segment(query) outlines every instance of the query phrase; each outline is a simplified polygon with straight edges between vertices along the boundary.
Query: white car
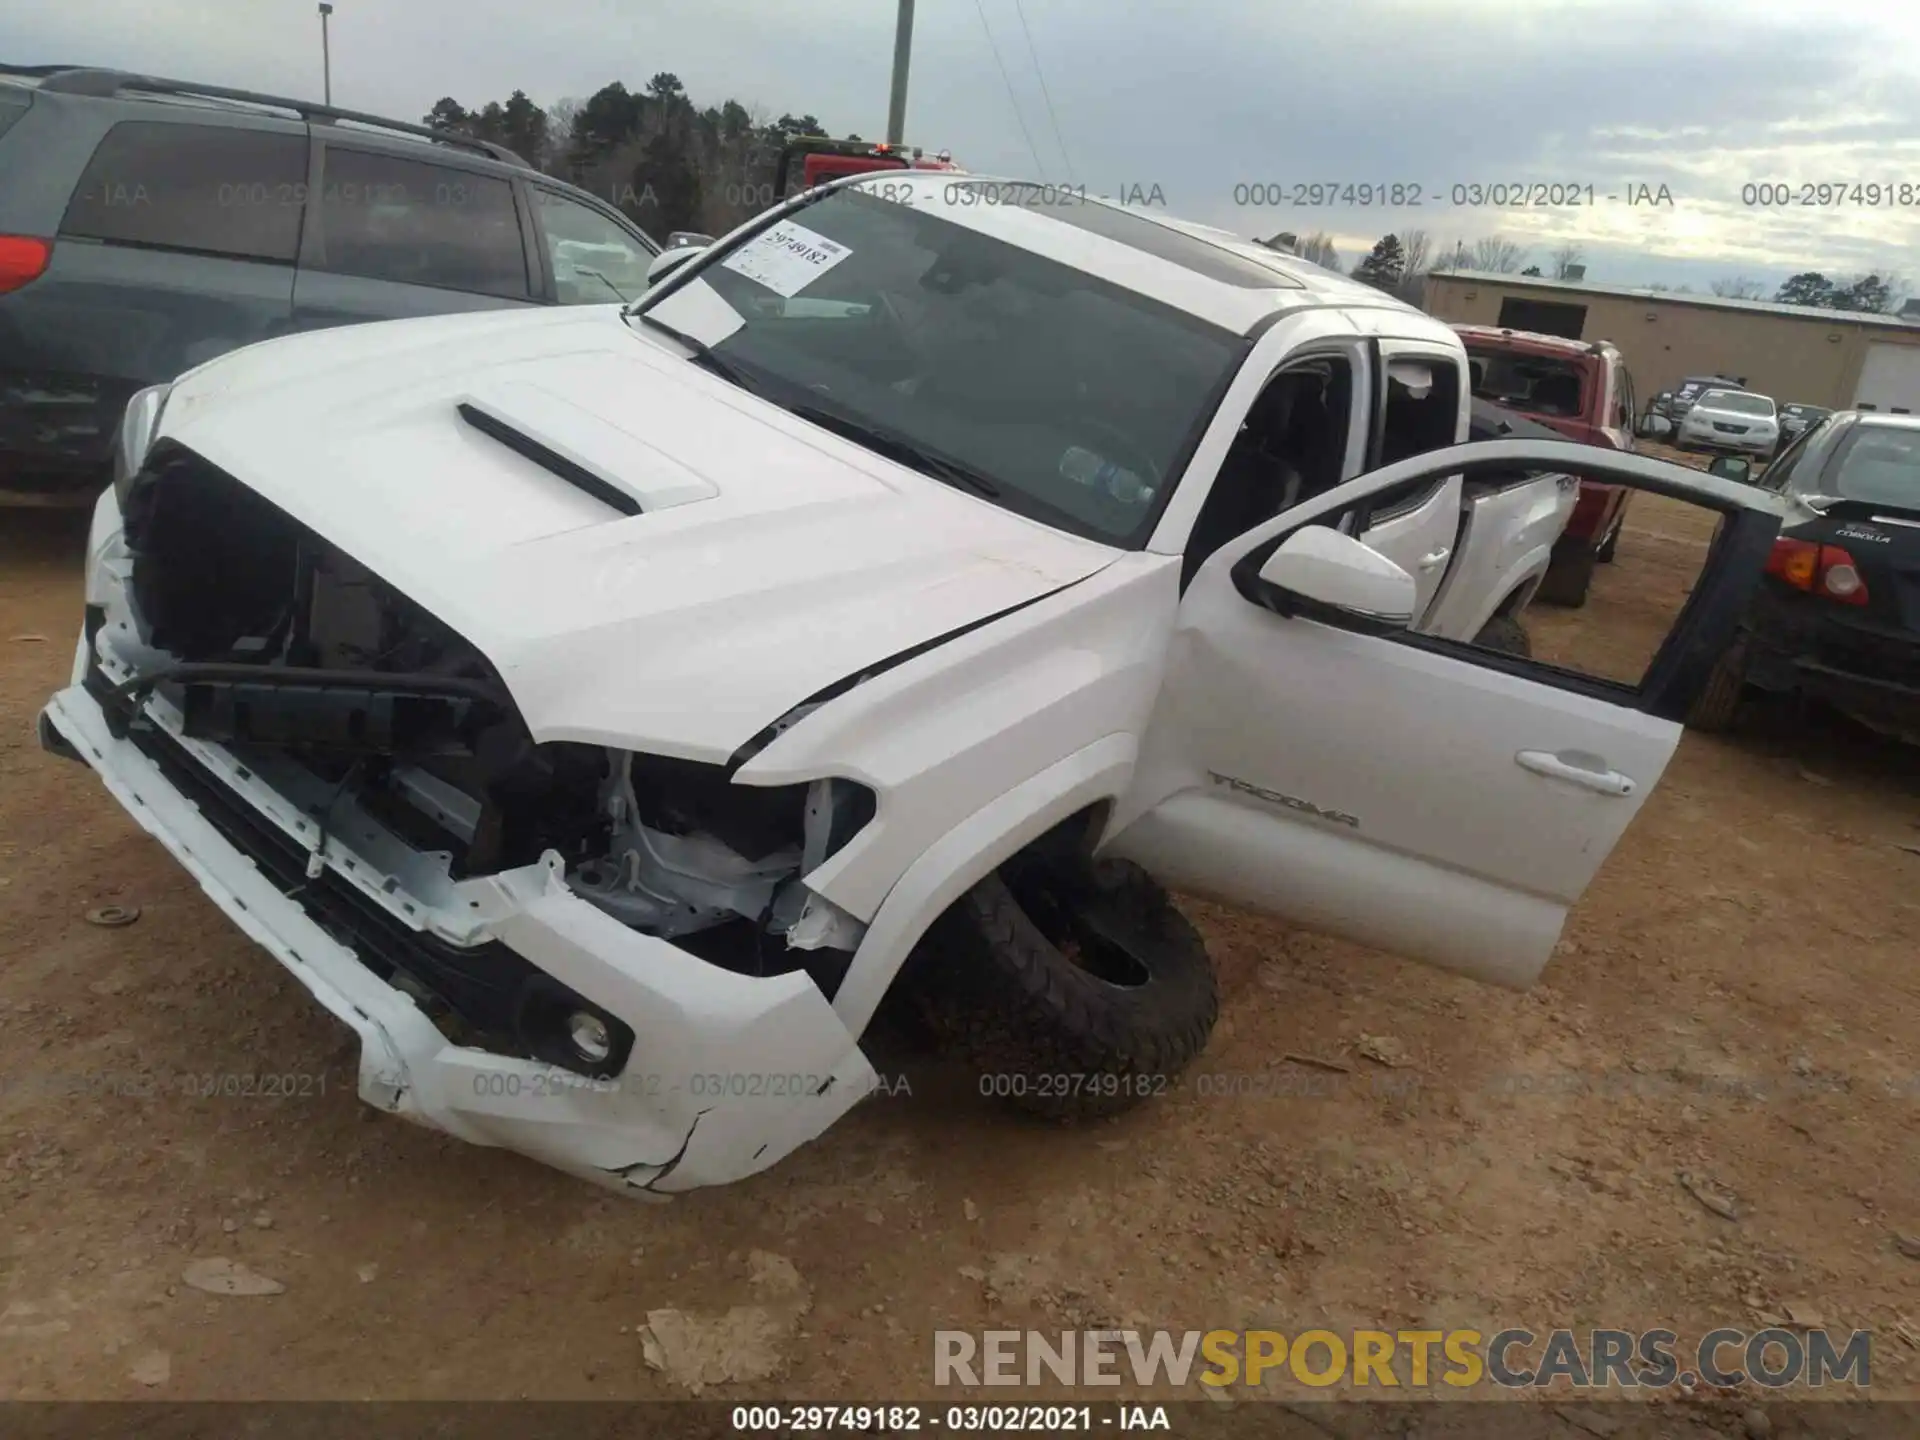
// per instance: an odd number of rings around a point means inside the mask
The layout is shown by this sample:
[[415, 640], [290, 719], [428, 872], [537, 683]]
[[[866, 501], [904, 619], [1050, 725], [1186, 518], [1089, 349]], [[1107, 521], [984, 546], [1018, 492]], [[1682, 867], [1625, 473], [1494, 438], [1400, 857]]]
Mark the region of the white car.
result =
[[[1779, 524], [1777, 497], [1642, 457], [1523, 436], [1469, 443], [1466, 354], [1452, 329], [1370, 288], [1255, 246], [1099, 203], [1041, 208], [965, 202], [968, 180], [887, 172], [808, 192], [691, 256], [638, 304], [434, 318], [289, 337], [235, 352], [134, 398], [88, 544], [85, 621], [70, 679], [42, 714], [41, 743], [87, 764], [223, 909], [361, 1039], [360, 1094], [380, 1108], [623, 1190], [678, 1191], [752, 1175], [811, 1139], [881, 1083], [860, 1042], [889, 994], [919, 1006], [1003, 1094], [1059, 1114], [1112, 1110], [1167, 1090], [1206, 1042], [1219, 1002], [1205, 947], [1160, 887], [1173, 884], [1508, 986], [1534, 981], [1568, 913], [1660, 775]], [[1579, 476], [1682, 496], [1723, 513], [1722, 534], [1676, 634], [1639, 689], [1533, 664], [1499, 641], [1532, 590]]]
[[1676, 441], [1679, 448], [1723, 451], [1770, 457], [1777, 449], [1780, 436], [1779, 417], [1772, 398], [1739, 389], [1711, 389], [1704, 391], [1687, 411], [1679, 426]]

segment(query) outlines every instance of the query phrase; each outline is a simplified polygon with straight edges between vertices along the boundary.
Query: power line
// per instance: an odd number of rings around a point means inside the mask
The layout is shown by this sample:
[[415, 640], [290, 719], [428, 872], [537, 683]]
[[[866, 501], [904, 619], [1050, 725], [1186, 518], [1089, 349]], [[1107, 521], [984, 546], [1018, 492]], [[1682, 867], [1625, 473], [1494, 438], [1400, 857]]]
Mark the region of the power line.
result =
[[1052, 129], [1067, 169], [1070, 182], [1077, 183], [1077, 178], [1061, 132], [1056, 113], [1025, 15], [1021, 0], [1014, 0], [1014, 4], [1039, 83]]
[[975, 0], [977, 12], [997, 66], [1001, 74], [1017, 122], [1034, 161], [1038, 178], [1045, 180], [1044, 168], [1017, 101], [1010, 77], [993, 37], [985, 12], [982, 0]]

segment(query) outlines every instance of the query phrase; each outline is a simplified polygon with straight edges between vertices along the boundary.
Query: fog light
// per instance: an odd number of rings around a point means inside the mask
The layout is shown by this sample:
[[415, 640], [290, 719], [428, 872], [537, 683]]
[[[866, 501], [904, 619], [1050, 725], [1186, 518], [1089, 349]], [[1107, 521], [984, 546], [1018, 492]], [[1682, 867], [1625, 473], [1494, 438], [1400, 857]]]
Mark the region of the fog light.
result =
[[568, 1034], [573, 1047], [584, 1060], [597, 1064], [609, 1058], [613, 1047], [613, 1038], [607, 1025], [601, 1018], [587, 1011], [576, 1011], [568, 1017]]

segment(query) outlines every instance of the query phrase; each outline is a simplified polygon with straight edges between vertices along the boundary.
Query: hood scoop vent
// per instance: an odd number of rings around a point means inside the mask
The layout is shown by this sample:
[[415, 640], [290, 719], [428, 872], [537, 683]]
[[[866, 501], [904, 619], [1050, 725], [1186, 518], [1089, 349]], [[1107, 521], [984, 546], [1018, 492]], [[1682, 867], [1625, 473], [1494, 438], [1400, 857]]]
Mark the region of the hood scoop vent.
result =
[[457, 412], [466, 424], [624, 516], [633, 516], [712, 497], [720, 493], [713, 484], [627, 430], [549, 390], [521, 381], [474, 390], [456, 403]]

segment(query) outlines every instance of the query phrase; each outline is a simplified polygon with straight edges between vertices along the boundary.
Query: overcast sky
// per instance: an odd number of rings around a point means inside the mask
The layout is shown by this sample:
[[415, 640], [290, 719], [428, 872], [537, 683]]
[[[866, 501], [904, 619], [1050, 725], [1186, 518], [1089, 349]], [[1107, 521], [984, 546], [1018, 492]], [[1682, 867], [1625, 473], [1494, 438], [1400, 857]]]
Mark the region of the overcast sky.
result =
[[[1530, 247], [1534, 262], [1569, 240], [1584, 246], [1591, 281], [1693, 285], [1740, 274], [1775, 284], [1796, 270], [1920, 272], [1908, 252], [1920, 228], [1920, 4], [1900, 0], [1344, 0], [1203, 0], [1135, 7], [1104, 0], [918, 0], [906, 139], [951, 151], [970, 170], [1075, 182], [1105, 196], [1158, 187], [1172, 212], [1253, 235], [1330, 230], [1348, 264], [1384, 231], [1424, 227], [1438, 249], [1495, 232]], [[834, 133], [883, 134], [896, 11], [889, 0], [336, 0], [331, 33], [335, 103], [415, 119], [444, 94], [473, 107], [521, 88], [541, 104], [586, 95], [615, 78], [636, 89], [660, 69], [677, 73], [695, 102], [814, 114]], [[0, 60], [117, 66], [318, 98], [321, 88], [319, 24], [313, 0], [21, 0], [0, 10]], [[1235, 204], [1237, 186], [1318, 182], [1421, 185], [1421, 209]], [[1908, 186], [1906, 206], [1745, 207], [1742, 184], [1767, 181]], [[1473, 208], [1449, 203], [1452, 185], [1526, 181], [1595, 188], [1595, 205], [1553, 209]], [[1669, 188], [1672, 205], [1630, 206], [1624, 197], [1640, 186]]]

